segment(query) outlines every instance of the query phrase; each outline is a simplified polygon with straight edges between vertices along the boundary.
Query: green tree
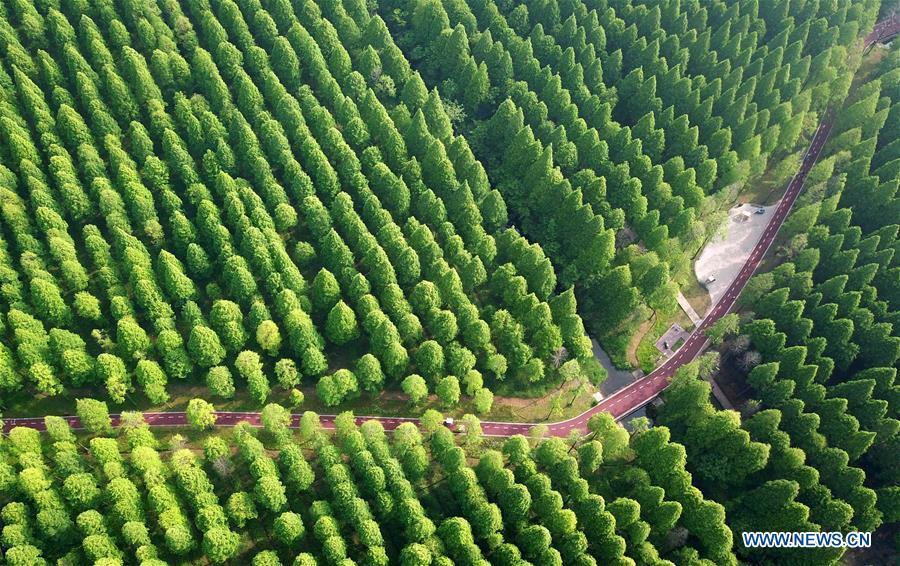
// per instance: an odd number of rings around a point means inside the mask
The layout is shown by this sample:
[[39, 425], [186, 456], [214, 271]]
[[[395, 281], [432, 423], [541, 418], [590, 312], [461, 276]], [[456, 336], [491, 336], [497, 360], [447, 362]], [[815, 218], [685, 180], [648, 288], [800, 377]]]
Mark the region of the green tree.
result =
[[333, 308], [340, 298], [341, 294], [341, 290], [337, 280], [331, 272], [324, 268], [317, 273], [314, 279], [311, 287], [310, 296], [314, 309], [319, 312], [326, 313]]
[[127, 317], [119, 320], [117, 324], [116, 338], [123, 357], [126, 359], [141, 359], [145, 356], [150, 347], [150, 340], [143, 328], [131, 317]]
[[103, 316], [99, 300], [93, 295], [86, 291], [80, 291], [75, 294], [72, 307], [77, 316], [91, 323], [98, 323], [102, 321]]
[[421, 344], [414, 354], [413, 359], [418, 371], [432, 382], [436, 382], [440, 378], [444, 372], [444, 353], [443, 349], [439, 343], [433, 340], [427, 340]]
[[[115, 355], [103, 352], [97, 358], [96, 370], [97, 376], [105, 382], [106, 388], [111, 400], [118, 404], [124, 403], [126, 395], [132, 388], [130, 376], [122, 359]], [[151, 387], [150, 394], [159, 394], [158, 390], [154, 390], [151, 382]], [[163, 394], [164, 392], [165, 377], [162, 376]], [[146, 372], [142, 372], [141, 376], [147, 378]]]
[[289, 411], [277, 403], [270, 403], [265, 406], [261, 412], [260, 419], [266, 432], [267, 432], [281, 444], [285, 443], [290, 437], [290, 432], [289, 427], [291, 423], [291, 416]]
[[266, 550], [256, 554], [251, 561], [251, 566], [283, 566], [276, 552], [271, 550]]
[[289, 397], [289, 406], [295, 409], [300, 407], [304, 403], [305, 399], [305, 394], [300, 390], [295, 388], [290, 390]]
[[42, 278], [33, 278], [30, 283], [30, 293], [36, 310], [42, 319], [46, 320], [54, 326], [62, 327], [66, 327], [70, 324], [72, 317], [71, 311], [62, 296], [60, 290], [55, 283], [48, 279]]
[[167, 378], [164, 372], [157, 362], [149, 360], [142, 360], [138, 362], [135, 372], [135, 375], [138, 382], [144, 390], [145, 394], [151, 403], [159, 405], [168, 401], [169, 396], [166, 390]]
[[603, 446], [604, 457], [608, 460], [616, 460], [624, 458], [629, 452], [629, 436], [627, 431], [617, 423], [613, 417], [606, 413], [599, 413], [596, 415], [592, 416], [588, 422], [588, 429]]
[[358, 393], [358, 382], [356, 377], [350, 370], [344, 369], [339, 369], [334, 374], [323, 376], [317, 383], [316, 390], [319, 397], [327, 406], [335, 406]]
[[240, 307], [234, 302], [220, 299], [214, 302], [210, 312], [210, 322], [212, 327], [221, 340], [226, 351], [230, 353], [236, 353], [242, 348], [247, 338], [246, 332], [243, 326], [243, 317]]
[[705, 332], [714, 346], [718, 346], [728, 337], [738, 333], [740, 320], [736, 313], [729, 313], [720, 318], [710, 326], [706, 328]]
[[247, 522], [258, 518], [258, 512], [254, 501], [252, 497], [248, 492], [238, 491], [231, 494], [226, 504], [226, 509], [228, 516], [235, 525], [239, 528], [244, 528]]
[[205, 369], [220, 364], [226, 353], [220, 342], [219, 337], [215, 331], [210, 328], [200, 325], [195, 325], [191, 330], [187, 346], [189, 352], [194, 362]]
[[740, 302], [747, 305], [753, 305], [774, 287], [774, 275], [770, 272], [766, 272], [754, 276], [748, 280], [741, 293]]
[[327, 338], [333, 343], [337, 345], [343, 345], [359, 336], [359, 331], [355, 314], [353, 310], [345, 303], [340, 299], [331, 309], [327, 316], [325, 326], [325, 333]]
[[213, 427], [216, 422], [215, 407], [210, 403], [202, 399], [196, 398], [189, 401], [186, 411], [186, 418], [189, 425], [193, 428], [199, 431], [206, 430]]
[[112, 423], [106, 403], [92, 399], [84, 398], [76, 400], [76, 413], [79, 418], [81, 425], [89, 432], [93, 434], [108, 434], [112, 432]]
[[428, 389], [424, 378], [419, 375], [413, 374], [408, 376], [402, 381], [401, 386], [402, 390], [408, 395], [412, 404], [417, 405], [423, 401], [428, 396]]
[[470, 446], [480, 444], [483, 438], [482, 433], [481, 421], [474, 414], [466, 414], [460, 419], [461, 427], [465, 434], [465, 443]]
[[216, 527], [208, 530], [203, 533], [203, 540], [202, 545], [204, 554], [208, 557], [210, 561], [216, 564], [220, 564], [224, 563], [235, 556], [239, 548], [240, 542], [240, 536], [226, 528]]
[[263, 372], [263, 366], [259, 354], [253, 351], [247, 350], [243, 350], [235, 359], [234, 365], [238, 372], [247, 382], [248, 391], [252, 398], [260, 405], [264, 403], [270, 392], [270, 387], [268, 379]]
[[235, 393], [235, 388], [232, 375], [228, 367], [224, 366], [214, 366], [208, 370], [206, 377], [206, 384], [211, 394], [222, 398], [229, 399], [233, 397]]
[[162, 363], [167, 375], [172, 378], [181, 379], [187, 377], [193, 369], [193, 365], [184, 346], [181, 336], [176, 330], [167, 329], [160, 332], [157, 337], [156, 346], [157, 350], [162, 358]]
[[62, 493], [68, 503], [76, 510], [85, 510], [93, 508], [100, 499], [101, 492], [94, 477], [90, 474], [86, 473], [77, 473], [66, 478], [63, 483], [62, 489]]
[[365, 354], [356, 363], [355, 373], [360, 383], [360, 385], [364, 390], [372, 392], [377, 392], [381, 390], [385, 379], [380, 363], [374, 355], [370, 354]]
[[455, 376], [446, 376], [438, 382], [435, 391], [441, 403], [445, 408], [449, 408], [458, 404], [461, 392], [458, 378]]
[[282, 340], [279, 327], [273, 320], [264, 320], [257, 325], [256, 334], [256, 340], [262, 350], [270, 356], [277, 356], [280, 349]]
[[781, 237], [789, 239], [799, 234], [808, 232], [813, 226], [818, 218], [819, 208], [819, 204], [811, 204], [800, 208], [792, 212], [785, 221], [780, 231]]
[[305, 531], [302, 519], [298, 514], [291, 512], [284, 512], [275, 519], [273, 530], [276, 538], [281, 544], [287, 547], [293, 547], [301, 540]]
[[290, 390], [300, 383], [300, 377], [299, 372], [293, 359], [288, 358], [284, 358], [275, 363], [275, 370], [276, 380], [281, 388], [286, 390]]
[[483, 388], [483, 379], [482, 375], [479, 371], [472, 369], [465, 373], [463, 378], [466, 394], [473, 397], [479, 390]]
[[696, 360], [698, 367], [698, 373], [700, 377], [705, 379], [709, 378], [718, 372], [720, 360], [719, 357], [719, 353], [715, 351], [710, 351], [705, 353]]
[[494, 397], [492, 392], [486, 388], [477, 389], [473, 399], [473, 405], [475, 412], [481, 415], [489, 413], [492, 407]]
[[257, 479], [254, 489], [254, 496], [257, 502], [264, 508], [271, 512], [278, 512], [282, 510], [287, 503], [287, 499], [284, 486], [281, 482], [276, 474], [266, 474]]
[[433, 409], [426, 409], [420, 417], [420, 421], [422, 428], [428, 432], [432, 433], [440, 428], [444, 420], [444, 416], [439, 412]]

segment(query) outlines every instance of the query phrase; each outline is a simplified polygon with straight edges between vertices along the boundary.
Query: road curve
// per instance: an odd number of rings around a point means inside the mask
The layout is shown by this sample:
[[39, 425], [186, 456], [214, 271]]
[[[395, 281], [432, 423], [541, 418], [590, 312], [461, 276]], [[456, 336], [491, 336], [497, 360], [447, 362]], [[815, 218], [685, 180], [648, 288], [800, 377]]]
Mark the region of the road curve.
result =
[[[595, 414], [606, 411], [618, 420], [647, 404], [661, 392], [679, 367], [694, 360], [707, 347], [709, 340], [704, 333], [707, 328], [733, 309], [740, 293], [770, 248], [780, 228], [797, 198], [807, 175], [817, 160], [830, 133], [834, 114], [829, 110], [815, 132], [800, 167], [789, 184], [783, 197], [771, 214], [769, 223], [740, 272], [724, 294], [674, 355], [654, 371], [614, 393], [583, 413], [567, 420], [553, 423], [530, 423], [481, 421], [483, 434], [489, 436], [509, 436], [526, 433], [537, 424], [546, 424], [550, 436], [566, 436], [573, 430], [586, 431], [588, 420]], [[895, 13], [874, 25], [872, 32], [864, 40], [864, 48], [900, 33], [900, 17]], [[188, 425], [185, 412], [144, 412], [144, 419], [151, 427], [179, 427]], [[216, 412], [218, 426], [233, 426], [240, 422], [246, 422], [261, 427], [260, 412]], [[419, 423], [416, 417], [357, 416], [357, 424], [371, 419], [380, 421], [386, 430], [393, 430], [404, 422]], [[45, 428], [43, 417], [5, 418], [3, 430], [7, 433], [12, 427], [23, 426], [41, 430]], [[320, 415], [320, 421], [323, 427], [332, 429], [335, 415]], [[82, 429], [80, 419], [76, 416], [65, 416], [72, 429]], [[299, 427], [300, 414], [292, 414], [291, 427]], [[111, 414], [112, 424], [118, 427], [120, 414]]]

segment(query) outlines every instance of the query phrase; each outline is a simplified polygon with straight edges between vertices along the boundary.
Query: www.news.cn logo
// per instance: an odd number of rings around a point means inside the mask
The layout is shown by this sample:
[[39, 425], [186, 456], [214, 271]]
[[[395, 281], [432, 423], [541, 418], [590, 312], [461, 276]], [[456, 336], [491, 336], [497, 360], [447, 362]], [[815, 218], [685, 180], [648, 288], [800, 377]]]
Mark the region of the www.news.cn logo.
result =
[[742, 535], [743, 543], [746, 548], [867, 548], [871, 546], [871, 533], [859, 532], [850, 532], [846, 534], [838, 532], [743, 532]]

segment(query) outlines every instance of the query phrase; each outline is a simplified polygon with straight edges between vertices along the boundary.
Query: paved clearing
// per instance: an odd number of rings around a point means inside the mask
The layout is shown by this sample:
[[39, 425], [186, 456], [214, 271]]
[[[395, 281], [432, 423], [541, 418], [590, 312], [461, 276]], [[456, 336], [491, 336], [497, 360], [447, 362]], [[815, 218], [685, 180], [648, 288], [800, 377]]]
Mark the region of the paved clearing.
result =
[[[698, 281], [707, 288], [713, 304], [717, 303], [734, 280], [747, 261], [769, 222], [772, 211], [780, 204], [764, 207], [745, 203], [730, 210], [725, 236], [709, 240], [695, 263], [694, 268]], [[705, 283], [710, 276], [714, 276], [717, 281]], [[756, 215], [755, 210], [763, 208], [765, 213]]]
[[669, 328], [655, 343], [656, 348], [663, 354], [668, 357], [674, 356], [675, 352], [687, 339], [691, 335], [681, 325], [674, 323]]

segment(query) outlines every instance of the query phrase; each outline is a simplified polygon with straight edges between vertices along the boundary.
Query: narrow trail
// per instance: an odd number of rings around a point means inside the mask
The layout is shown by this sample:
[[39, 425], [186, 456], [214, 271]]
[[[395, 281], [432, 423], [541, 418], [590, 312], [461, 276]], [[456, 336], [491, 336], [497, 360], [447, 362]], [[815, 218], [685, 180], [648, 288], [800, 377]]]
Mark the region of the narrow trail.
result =
[[[772, 214], [769, 223], [740, 272], [719, 301], [714, 305], [675, 355], [648, 375], [619, 390], [585, 412], [567, 420], [554, 423], [530, 423], [482, 421], [481, 425], [484, 435], [505, 437], [528, 432], [536, 424], [547, 425], [549, 435], [565, 437], [573, 430], [586, 431], [588, 420], [597, 413], [608, 412], [618, 420], [647, 404], [667, 387], [669, 380], [678, 368], [694, 360], [710, 343], [704, 331], [734, 308], [738, 297], [768, 251], [798, 196], [808, 173], [817, 160], [832, 128], [834, 110], [829, 110], [816, 130], [799, 169], [791, 180], [783, 197]], [[874, 26], [873, 31], [865, 39], [864, 48], [900, 33], [900, 17], [894, 14]], [[175, 427], [187, 425], [186, 413], [182, 412], [145, 412], [144, 419], [152, 427]], [[261, 426], [259, 412], [217, 412], [217, 426], [232, 426], [245, 421], [255, 426]], [[369, 420], [379, 420], [388, 432], [405, 422], [419, 423], [417, 417], [401, 417], [357, 416], [357, 424]], [[15, 426], [24, 426], [42, 430], [46, 427], [42, 417], [5, 418], [4, 433]], [[320, 421], [324, 428], [333, 428], [335, 415], [320, 415]], [[70, 426], [75, 429], [82, 429], [79, 417], [66, 416]], [[299, 427], [300, 414], [293, 414], [291, 427]], [[115, 413], [111, 416], [114, 427], [119, 425], [119, 415]]]

